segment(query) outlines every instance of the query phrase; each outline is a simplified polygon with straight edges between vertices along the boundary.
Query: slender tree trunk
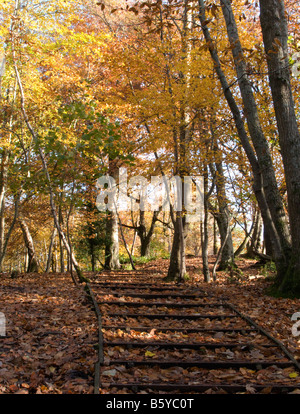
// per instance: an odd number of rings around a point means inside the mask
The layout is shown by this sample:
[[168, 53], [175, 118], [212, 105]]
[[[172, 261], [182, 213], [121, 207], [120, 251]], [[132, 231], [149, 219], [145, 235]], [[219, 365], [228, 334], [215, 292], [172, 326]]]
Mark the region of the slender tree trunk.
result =
[[91, 262], [92, 272], [95, 272], [96, 258], [95, 253], [95, 249], [94, 244], [91, 244], [90, 249], [91, 247]]
[[283, 292], [287, 292], [300, 293], [300, 183], [300, 136], [295, 111], [295, 107], [290, 80], [289, 63], [288, 36], [288, 28], [285, 8], [283, 0], [260, 0], [260, 18], [264, 44], [267, 60], [269, 75], [269, 81], [271, 89], [279, 136], [279, 141], [284, 168], [287, 188], [288, 206], [292, 244], [292, 255], [287, 273], [282, 281], [280, 289]]
[[57, 230], [54, 226], [54, 229], [53, 229], [50, 241], [48, 252], [47, 262], [45, 272], [48, 273], [49, 273], [51, 264], [52, 263], [53, 249], [55, 241], [55, 238], [57, 234]]
[[[118, 214], [116, 210], [116, 204], [114, 201], [114, 208], [111, 209], [111, 211], [107, 211], [106, 220], [106, 235], [105, 258], [105, 268], [111, 270], [118, 269], [120, 268], [119, 255], [119, 225]], [[118, 173], [117, 175], [117, 160], [110, 159], [108, 172], [111, 177], [115, 179], [117, 184]]]
[[149, 257], [150, 253], [150, 245], [154, 232], [156, 222], [158, 217], [159, 211], [154, 211], [152, 217], [151, 224], [149, 229], [147, 233], [147, 231], [145, 217], [145, 213], [144, 211], [140, 211], [140, 223], [138, 228], [137, 229], [137, 233], [140, 239], [141, 245], [141, 256], [144, 257]]
[[59, 240], [60, 254], [60, 272], [63, 273], [64, 273], [65, 269], [64, 256], [64, 247], [63, 242], [61, 236], [59, 236]]
[[250, 242], [251, 235], [252, 235], [255, 223], [256, 211], [252, 218], [252, 222], [251, 227], [248, 232], [247, 227], [247, 221], [245, 216], [244, 219], [244, 226], [245, 236], [242, 242], [239, 246], [234, 253], [234, 256], [237, 257], [242, 254], [243, 251], [248, 244], [249, 240]]
[[34, 243], [29, 229], [24, 219], [20, 219], [20, 226], [22, 230], [23, 235], [26, 248], [27, 248], [28, 254], [28, 262], [27, 273], [36, 272], [38, 272], [38, 262], [36, 256], [34, 245]]
[[232, 238], [231, 234], [229, 218], [228, 208], [225, 208], [221, 210], [221, 212], [216, 214], [216, 218], [220, 234], [221, 244], [223, 246], [219, 263], [218, 270], [226, 270], [229, 265], [233, 263], [234, 257]]
[[133, 257], [134, 255], [135, 243], [136, 241], [137, 231], [135, 230], [132, 244], [130, 252]]
[[[221, 244], [220, 248], [217, 254], [217, 255], [212, 271], [212, 276], [214, 281], [216, 281], [216, 274], [217, 266], [221, 257], [222, 253], [223, 250], [226, 244], [228, 236], [229, 236], [230, 232], [230, 227], [228, 224], [227, 231], [227, 233], [222, 243]], [[228, 216], [228, 220], [227, 221], [229, 225], [229, 223], [230, 221]], [[226, 210], [225, 209], [225, 214], [228, 214]]]
[[217, 224], [216, 219], [213, 215], [213, 254], [216, 255], [218, 251], [217, 244]]
[[255, 213], [254, 220], [253, 232], [252, 233], [249, 241], [247, 245], [247, 251], [246, 253], [247, 257], [251, 258], [255, 257], [257, 250], [258, 252], [258, 247], [259, 243], [261, 230], [262, 228], [261, 215], [259, 210], [258, 209]]
[[3, 151], [1, 159], [0, 183], [0, 254], [3, 250], [4, 243], [5, 229], [5, 197], [6, 193], [7, 177], [7, 173], [8, 165], [7, 167], [8, 160], [7, 151]]
[[16, 222], [18, 218], [19, 210], [20, 194], [16, 194], [14, 198], [15, 198], [14, 203], [14, 215], [12, 221], [5, 237], [3, 247], [1, 252], [0, 253], [0, 269], [1, 271], [8, 244], [9, 240]]
[[204, 178], [204, 209], [203, 226], [201, 226], [201, 230], [202, 260], [202, 269], [205, 283], [206, 282], [210, 282], [210, 275], [208, 257], [208, 219], [209, 215], [208, 206], [208, 169], [205, 165]]
[[217, 270], [223, 270], [227, 268], [229, 264], [231, 264], [234, 259], [233, 245], [231, 231], [229, 230], [230, 226], [229, 220], [228, 201], [226, 195], [225, 182], [224, 173], [223, 169], [222, 162], [215, 162], [217, 176], [216, 178], [217, 200], [218, 198], [219, 211], [216, 215], [216, 218], [219, 230], [221, 240], [221, 244], [223, 247], [219, 266]]
[[24, 259], [24, 273], [26, 273], [28, 268], [28, 262], [29, 264], [28, 259], [29, 259], [28, 254], [28, 250], [25, 246]]
[[257, 211], [256, 214], [254, 227], [250, 242], [247, 249], [247, 255], [250, 257], [254, 257], [257, 252], [259, 252], [260, 246], [261, 244], [260, 239], [261, 241], [262, 223], [260, 211]]
[[259, 252], [261, 250], [262, 246], [262, 233], [263, 225], [262, 218], [260, 212], [259, 213], [258, 222], [257, 226], [257, 230], [255, 236], [255, 241], [254, 248], [256, 252]]
[[132, 270], [136, 270], [133, 260], [132, 255], [128, 247], [128, 245], [125, 238], [121, 221], [120, 217], [117, 211], [118, 220], [120, 228], [120, 231], [124, 246], [127, 252], [128, 256], [129, 257], [132, 268]]
[[[63, 235], [59, 234], [59, 239], [60, 257], [60, 272], [63, 273], [64, 273], [65, 269], [64, 252], [64, 246], [62, 236]], [[59, 223], [62, 229], [63, 223], [63, 218], [61, 208], [61, 206], [59, 206], [58, 211]]]
[[54, 238], [54, 244], [53, 248], [54, 254], [52, 254], [52, 272], [57, 273], [57, 253], [56, 242]]

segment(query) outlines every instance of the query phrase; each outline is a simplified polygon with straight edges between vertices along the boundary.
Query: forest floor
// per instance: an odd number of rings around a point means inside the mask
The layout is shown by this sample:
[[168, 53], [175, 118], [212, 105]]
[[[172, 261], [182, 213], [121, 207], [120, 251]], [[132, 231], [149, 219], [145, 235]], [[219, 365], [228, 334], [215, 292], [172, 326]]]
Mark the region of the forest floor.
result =
[[[6, 336], [0, 339], [0, 394], [93, 394], [94, 367], [98, 357], [97, 352], [98, 328], [96, 315], [89, 302], [82, 286], [77, 287], [73, 284], [70, 274], [21, 274], [14, 278], [9, 275], [1, 275], [0, 310], [6, 317]], [[201, 272], [201, 260], [197, 258], [187, 258], [187, 272], [191, 278], [184, 285], [201, 287], [211, 297], [225, 299], [244, 314], [248, 316], [282, 343], [296, 359], [300, 360], [300, 337], [292, 335], [292, 328], [295, 323], [291, 318], [293, 314], [300, 311], [300, 299], [276, 298], [266, 295], [265, 291], [272, 283], [266, 276], [266, 270], [257, 267], [254, 260], [241, 259], [236, 262], [242, 273], [238, 276], [231, 276], [224, 272], [217, 272], [217, 281], [204, 284]], [[138, 269], [158, 270], [167, 273], [168, 260], [160, 259], [138, 267]], [[289, 370], [286, 375], [293, 379], [297, 374]], [[92, 280], [96, 280], [98, 275], [87, 273]]]

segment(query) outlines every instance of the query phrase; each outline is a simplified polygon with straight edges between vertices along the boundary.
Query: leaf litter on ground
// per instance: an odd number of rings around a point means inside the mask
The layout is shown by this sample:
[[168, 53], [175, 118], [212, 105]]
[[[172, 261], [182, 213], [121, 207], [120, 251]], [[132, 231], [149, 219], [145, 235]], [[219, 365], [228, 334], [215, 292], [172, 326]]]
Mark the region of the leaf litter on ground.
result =
[[[227, 332], [227, 329], [244, 329], [250, 326], [243, 320], [233, 320], [225, 316], [221, 321], [208, 318], [194, 320], [188, 319], [189, 314], [197, 312], [209, 314], [212, 309], [203, 307], [197, 309], [197, 302], [209, 303], [219, 299], [233, 304], [238, 310], [252, 319], [285, 345], [296, 359], [300, 359], [299, 338], [293, 336], [291, 315], [300, 310], [300, 301], [296, 299], [273, 298], [264, 294], [269, 282], [264, 278], [257, 278], [258, 269], [250, 266], [255, 262], [243, 259], [238, 262], [243, 271], [243, 278], [231, 282], [226, 272], [218, 272], [216, 282], [205, 284], [202, 277], [200, 258], [187, 258], [187, 270], [191, 279], [182, 286], [182, 293], [191, 291], [195, 288], [203, 293], [203, 299], [166, 298], [152, 299], [130, 296], [130, 292], [139, 293], [153, 293], [152, 286], [161, 283], [167, 268], [167, 261], [160, 260], [146, 265], [148, 275], [143, 278], [149, 282], [149, 288], [139, 291], [138, 286], [116, 297], [113, 292], [100, 293], [97, 282], [100, 278], [95, 273], [95, 294], [99, 301], [123, 301], [122, 309], [114, 305], [100, 306], [103, 312], [104, 340], [118, 342], [142, 342], [146, 347], [128, 349], [124, 346], [105, 347], [105, 365], [102, 369], [103, 382], [143, 382], [180, 382], [186, 384], [208, 383], [213, 387], [206, 393], [214, 393], [213, 382], [248, 383], [246, 393], [254, 393], [253, 384], [278, 383], [292, 383], [300, 387], [299, 373], [292, 367], [279, 369], [275, 362], [285, 360], [274, 348], [259, 348], [270, 341], [262, 334]], [[74, 286], [68, 274], [22, 274], [14, 280], [7, 276], [2, 276], [0, 297], [1, 301], [1, 312], [5, 313], [7, 324], [7, 336], [0, 339], [0, 393], [33, 394], [93, 393], [94, 365], [97, 360], [97, 319], [82, 289]], [[204, 347], [199, 350], [168, 348], [151, 348], [148, 344], [152, 342], [179, 343], [196, 343], [200, 342], [221, 343], [236, 343], [241, 345], [250, 341], [254, 347], [247, 354], [247, 358], [254, 360], [267, 359], [275, 363], [267, 368], [253, 370], [242, 367], [238, 369], [207, 369], [195, 367], [177, 367], [165, 368], [154, 366], [127, 367], [113, 364], [113, 359], [156, 360], [166, 361], [177, 359], [182, 361], [190, 359], [235, 361], [246, 357], [246, 352], [240, 347], [208, 349]], [[195, 304], [195, 308], [177, 308], [156, 306], [150, 308], [150, 312], [174, 314], [183, 313], [187, 315], [186, 319], [172, 319], [172, 330], [166, 331], [170, 326], [170, 319], [149, 319], [137, 313], [148, 312], [147, 301], [169, 304], [173, 302]], [[207, 329], [213, 326], [215, 332], [194, 332], [176, 331], [176, 329]], [[106, 313], [120, 311], [135, 314], [135, 317], [111, 316]], [[133, 392], [128, 389], [111, 389], [110, 393]], [[131, 302], [142, 302], [145, 307], [126, 306]], [[106, 329], [105, 326], [126, 326], [126, 329]], [[135, 273], [126, 282], [136, 283]], [[144, 333], [136, 329], [141, 326], [146, 327]], [[172, 286], [179, 286], [171, 283], [166, 293], [171, 292]], [[103, 387], [100, 392], [107, 393]]]

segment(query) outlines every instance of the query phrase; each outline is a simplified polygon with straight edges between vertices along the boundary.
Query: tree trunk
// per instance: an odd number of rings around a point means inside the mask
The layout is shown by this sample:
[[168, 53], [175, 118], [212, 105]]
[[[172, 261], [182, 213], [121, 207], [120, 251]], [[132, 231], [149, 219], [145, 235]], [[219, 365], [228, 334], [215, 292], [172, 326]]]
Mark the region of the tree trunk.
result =
[[[229, 236], [230, 232], [230, 226], [228, 225], [227, 229], [227, 233], [223, 241], [217, 254], [217, 255], [212, 271], [212, 276], [214, 281], [216, 281], [216, 272], [217, 266], [219, 262], [223, 250], [226, 244], [228, 236]], [[231, 267], [228, 262], [229, 267], [228, 265], [229, 270], [231, 270], [233, 268]], [[228, 216], [227, 221], [229, 224], [229, 218]], [[227, 214], [227, 212], [225, 209], [225, 214]]]
[[22, 230], [23, 235], [26, 248], [27, 248], [28, 254], [28, 262], [27, 273], [36, 272], [38, 272], [38, 262], [37, 260], [35, 251], [34, 244], [31, 234], [27, 225], [24, 219], [20, 219], [20, 226]]
[[[148, 237], [146, 226], [145, 217], [145, 213], [144, 211], [140, 211], [140, 221], [138, 229], [137, 227], [137, 232], [140, 239], [141, 246], [141, 250], [140, 253], [141, 257], [148, 257], [150, 253], [150, 245], [151, 237]], [[152, 233], [153, 235], [153, 230]]]
[[223, 247], [221, 253], [220, 262], [217, 270], [226, 270], [231, 263], [232, 265], [234, 258], [233, 245], [230, 227], [230, 223], [228, 209], [224, 208], [221, 212], [216, 214], [216, 218], [220, 235], [221, 244]]
[[[191, 55], [192, 47], [191, 34], [193, 22], [192, 11], [189, 0], [184, 0], [182, 33], [181, 42], [181, 52], [184, 57], [184, 62], [183, 71], [179, 73], [185, 85], [184, 98], [180, 104], [180, 115], [178, 131], [173, 131], [174, 149], [174, 153], [176, 164], [176, 172], [183, 182], [185, 176], [189, 176], [189, 168], [188, 149], [191, 136], [191, 110], [189, 106], [189, 101], [191, 73]], [[182, 210], [176, 212], [176, 218], [174, 223], [174, 235], [167, 280], [176, 280], [182, 282], [186, 273], [186, 261], [185, 254], [186, 250], [185, 246], [186, 242], [185, 240], [188, 226], [186, 219], [184, 205], [184, 190], [182, 185]], [[179, 143], [177, 136], [179, 134]]]
[[218, 251], [217, 242], [217, 224], [216, 219], [213, 215], [213, 254], [216, 255]]
[[[60, 256], [60, 272], [63, 273], [64, 273], [65, 269], [64, 254], [64, 247], [62, 237], [59, 233], [59, 238]], [[63, 228], [63, 218], [61, 209], [61, 205], [59, 205], [58, 212], [58, 217], [61, 228]]]
[[[108, 210], [106, 217], [106, 232], [105, 255], [105, 268], [111, 270], [118, 269], [120, 268], [119, 255], [119, 225], [118, 214], [116, 210], [116, 203], [113, 203], [114, 205], [110, 212]], [[111, 177], [115, 179], [117, 184], [118, 173], [117, 175], [117, 160], [110, 159], [108, 172]]]
[[150, 255], [150, 239], [148, 238], [143, 238], [141, 241], [141, 252], [140, 256], [143, 257], [149, 257]]
[[170, 262], [167, 276], [165, 281], [181, 281], [186, 273], [185, 253], [185, 221], [186, 220], [182, 219], [181, 212], [177, 212], [176, 217], [174, 228], [174, 233], [172, 247], [170, 257]]
[[53, 248], [55, 240], [55, 238], [57, 234], [57, 230], [54, 226], [54, 228], [52, 232], [51, 238], [48, 251], [47, 263], [46, 266], [45, 273], [47, 273], [50, 271], [50, 267], [52, 262]]
[[247, 251], [246, 253], [247, 257], [251, 258], [255, 257], [256, 253], [259, 250], [261, 233], [262, 228], [262, 224], [260, 211], [256, 211], [254, 219], [254, 226], [252, 235], [247, 246]]
[[0, 181], [0, 255], [3, 250], [4, 245], [5, 227], [5, 197], [6, 193], [7, 177], [7, 172], [8, 166], [7, 168], [8, 159], [7, 152], [3, 151], [1, 159]]
[[227, 32], [235, 64], [239, 87], [241, 94], [244, 108], [247, 115], [247, 124], [262, 174], [265, 194], [268, 205], [281, 247], [281, 260], [278, 278], [282, 278], [289, 261], [291, 250], [289, 228], [281, 196], [278, 189], [275, 173], [268, 143], [265, 137], [260, 123], [258, 111], [252, 89], [252, 85], [247, 74], [247, 67], [239, 37], [237, 28], [230, 0], [220, 0], [221, 6], [227, 29]]
[[119, 227], [117, 215], [111, 211], [107, 213], [106, 222], [106, 235], [105, 258], [105, 268], [111, 270], [120, 268], [119, 255], [119, 236], [118, 231], [119, 233], [118, 227]]
[[232, 239], [231, 231], [229, 230], [230, 226], [229, 218], [228, 203], [226, 195], [225, 182], [223, 167], [222, 162], [216, 162], [215, 165], [217, 174], [216, 178], [217, 200], [218, 198], [219, 211], [216, 215], [216, 218], [219, 230], [221, 241], [221, 245], [224, 245], [222, 251], [220, 262], [218, 270], [224, 270], [232, 263], [234, 259], [234, 255]]
[[8, 244], [9, 240], [16, 222], [18, 217], [19, 211], [20, 193], [14, 196], [14, 215], [12, 221], [5, 237], [4, 242], [2, 249], [2, 251], [0, 251], [0, 271], [1, 271]]
[[247, 229], [247, 222], [245, 218], [244, 222], [244, 226], [245, 236], [242, 242], [239, 246], [234, 253], [234, 256], [237, 257], [242, 254], [243, 251], [246, 246], [247, 246], [253, 232], [254, 227], [255, 223], [255, 219], [256, 215], [253, 216], [251, 227], [249, 231]]
[[206, 165], [204, 173], [204, 213], [203, 224], [201, 224], [201, 235], [202, 257], [202, 269], [205, 283], [206, 282], [210, 282], [210, 275], [208, 259], [208, 218], [209, 214], [208, 207], [208, 170]]
[[53, 248], [54, 254], [52, 254], [52, 262], [51, 264], [52, 268], [52, 272], [57, 273], [57, 252], [56, 243], [54, 239], [54, 244]]
[[282, 281], [280, 289], [283, 292], [287, 292], [300, 293], [300, 190], [300, 136], [295, 111], [295, 106], [292, 93], [289, 68], [288, 31], [284, 0], [260, 0], [260, 18], [264, 45], [267, 56], [267, 60], [269, 75], [269, 81], [271, 89], [279, 136], [279, 141], [284, 168], [287, 189], [288, 205], [292, 244], [292, 255], [287, 273]]
[[154, 211], [153, 214], [149, 231], [147, 232], [146, 224], [145, 219], [145, 213], [144, 211], [140, 211], [140, 223], [138, 229], [137, 227], [137, 232], [140, 239], [141, 245], [141, 256], [144, 257], [149, 257], [150, 253], [150, 245], [154, 231], [156, 222], [158, 217], [159, 211]]
[[132, 244], [130, 252], [132, 257], [133, 256], [134, 256], [135, 243], [136, 241], [137, 231], [135, 230]]
[[259, 214], [258, 219], [257, 230], [254, 237], [255, 242], [254, 244], [254, 248], [256, 252], [259, 252], [262, 248], [262, 231], [263, 225], [262, 218], [260, 212], [258, 212]]
[[28, 251], [26, 247], [25, 246], [24, 259], [24, 273], [26, 273], [28, 268]]
[[272, 241], [269, 233], [267, 228], [264, 228], [263, 232], [264, 236], [264, 242], [265, 254], [271, 257], [272, 257], [273, 253], [272, 245]]
[[90, 246], [91, 258], [91, 264], [92, 272], [95, 272], [96, 259], [95, 254], [95, 248], [93, 242]]
[[231, 91], [230, 86], [222, 69], [217, 49], [215, 48], [213, 40], [210, 35], [210, 32], [207, 23], [204, 0], [198, 0], [199, 6], [199, 18], [201, 23], [201, 27], [212, 59], [214, 63], [214, 67], [220, 82], [224, 95], [232, 114], [241, 144], [250, 163], [253, 176], [253, 190], [256, 198], [263, 218], [264, 226], [268, 231], [271, 237], [272, 249], [278, 272], [281, 273], [282, 263], [284, 263], [280, 241], [277, 233], [265, 195], [263, 180], [259, 163], [258, 162], [257, 157], [250, 143], [243, 119], [241, 115], [239, 107]]
[[60, 272], [63, 273], [64, 273], [65, 269], [64, 262], [64, 247], [63, 242], [61, 236], [59, 236], [59, 240], [60, 254]]

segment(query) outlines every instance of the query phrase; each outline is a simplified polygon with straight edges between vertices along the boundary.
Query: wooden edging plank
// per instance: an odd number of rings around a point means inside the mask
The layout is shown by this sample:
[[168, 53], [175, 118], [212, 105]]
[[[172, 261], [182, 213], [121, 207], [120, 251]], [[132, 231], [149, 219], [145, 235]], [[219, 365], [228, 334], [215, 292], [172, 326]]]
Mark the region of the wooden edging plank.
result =
[[211, 349], [218, 348], [246, 348], [250, 349], [261, 348], [271, 348], [278, 347], [274, 344], [255, 344], [251, 342], [245, 343], [238, 343], [228, 342], [224, 343], [218, 342], [215, 343], [211, 342], [203, 342], [199, 343], [185, 342], [178, 343], [164, 342], [159, 342], [123, 341], [104, 341], [104, 345], [112, 347], [119, 346], [133, 348], [147, 348], [152, 347], [171, 348], [175, 348], [182, 349], [180, 348], [194, 349], [207, 348]]
[[[140, 360], [111, 359], [108, 366], [121, 365], [130, 368], [136, 366], [152, 367], [157, 366], [161, 368], [178, 367], [194, 367], [208, 369], [247, 368], [257, 370], [273, 366], [280, 368], [295, 366], [300, 370], [300, 365], [284, 346], [281, 342], [274, 338], [251, 319], [240, 312], [232, 305], [224, 302], [216, 303], [186, 304], [153, 302], [147, 303], [115, 301], [104, 301], [97, 303], [90, 285], [86, 283], [86, 290], [93, 304], [98, 319], [98, 360], [95, 366], [94, 393], [99, 394], [101, 371], [101, 365], [104, 369], [104, 346], [122, 346], [146, 348], [150, 347], [179, 348], [195, 349], [200, 348], [246, 348], [255, 347], [254, 343], [186, 343], [146, 342], [103, 341], [103, 329], [115, 329], [102, 324], [102, 317], [111, 317], [159, 319], [179, 319], [184, 320], [242, 318], [252, 329], [244, 328], [170, 328], [143, 327], [129, 328], [133, 330], [150, 329], [167, 331], [198, 332], [260, 332], [270, 340], [273, 344], [256, 344], [259, 346], [280, 348], [288, 361], [256, 360], [207, 360], [203, 359], [193, 360], [174, 360], [170, 359], [166, 361], [156, 360], [152, 358]], [[231, 314], [202, 314], [198, 313], [186, 314], [169, 314], [121, 313], [109, 312], [102, 315], [99, 306], [104, 304], [136, 307], [149, 306], [159, 306], [179, 308], [208, 307], [225, 307], [234, 312]], [[231, 392], [247, 391], [245, 384], [193, 384], [189, 385], [181, 384], [131, 384], [111, 383], [110, 387], [141, 389], [180, 390], [193, 391], [204, 391], [210, 388], [215, 389], [221, 389]], [[162, 284], [159, 289], [165, 293], [148, 293], [108, 292], [116, 296], [126, 296], [144, 298], [180, 298], [184, 299], [197, 298], [208, 298], [200, 294], [176, 292], [172, 285], [165, 288]], [[255, 389], [260, 390], [271, 387], [273, 391], [291, 390], [300, 389], [296, 386], [283, 384], [259, 385], [249, 383], [248, 385]], [[145, 289], [156, 288], [152, 284], [149, 288], [148, 283], [141, 283]], [[136, 289], [140, 289], [140, 284], [137, 280], [137, 284], [131, 284]], [[173, 291], [169, 293], [164, 292], [169, 289]], [[110, 288], [107, 284], [103, 288]], [[122, 290], [121, 286], [115, 288]]]
[[[96, 281], [93, 285], [93, 287], [98, 288], [106, 288], [113, 289], [111, 288], [120, 289], [127, 289], [150, 290], [169, 291], [169, 290], [173, 292], [175, 291], [180, 292], [182, 293], [184, 289], [175, 286], [168, 286], [161, 284], [154, 285], [156, 284], [142, 283], [137, 284], [135, 283], [123, 283], [121, 282], [117, 284], [115, 283], [103, 282], [97, 283]], [[202, 289], [198, 289], [198, 291], [199, 291], [199, 293], [204, 291]], [[184, 288], [191, 291], [191, 288], [187, 287], [188, 288]], [[193, 291], [197, 290], [195, 287]]]
[[177, 332], [198, 333], [215, 332], [236, 333], [240, 333], [245, 334], [253, 332], [258, 332], [258, 329], [254, 328], [191, 328], [161, 327], [157, 327], [153, 328], [153, 326], [143, 326], [131, 327], [123, 325], [118, 326], [108, 325], [104, 325], [102, 329], [108, 330], [112, 330], [116, 329], [133, 331], [142, 332], [150, 331], [155, 328], [156, 333], [161, 332]]
[[85, 283], [85, 291], [92, 304], [97, 317], [98, 331], [98, 360], [95, 364], [94, 381], [94, 394], [99, 394], [100, 382], [100, 377], [101, 373], [100, 368], [104, 361], [104, 346], [103, 341], [102, 320], [101, 313], [98, 305], [92, 290], [89, 283]]
[[246, 384], [222, 384], [218, 383], [214, 384], [207, 383], [197, 384], [183, 384], [167, 383], [169, 384], [161, 383], [150, 383], [146, 384], [142, 383], [108, 383], [102, 388], [106, 389], [109, 388], [128, 389], [132, 389], [133, 391], [144, 390], [150, 390], [171, 391], [180, 390], [183, 392], [203, 392], [209, 389], [216, 390], [223, 390], [230, 393], [241, 392], [245, 392], [249, 387], [253, 390], [260, 391], [267, 390], [267, 393], [286, 392], [290, 392], [300, 389], [300, 384], [299, 386], [280, 384], [264, 384], [266, 385], [248, 383]]
[[249, 317], [243, 314], [239, 311], [232, 305], [228, 303], [228, 307], [234, 311], [238, 316], [246, 321], [251, 325], [256, 328], [265, 336], [277, 345], [288, 358], [295, 367], [300, 371], [300, 364], [287, 349], [280, 341], [275, 338], [255, 322]]
[[111, 359], [109, 365], [121, 365], [129, 367], [140, 366], [158, 366], [162, 368], [179, 367], [193, 367], [209, 369], [214, 369], [218, 368], [222, 369], [229, 368], [247, 368], [255, 370], [259, 370], [267, 367], [274, 366], [278, 368], [285, 368], [290, 367], [294, 364], [290, 361], [284, 362], [272, 361], [260, 360], [252, 361], [242, 360], [236, 361], [228, 360], [230, 361], [216, 360], [215, 361], [197, 360], [182, 361], [175, 359], [166, 361], [150, 359], [139, 360], [135, 360]]
[[103, 313], [103, 317], [109, 316], [110, 317], [114, 316], [117, 317], [135, 318], [142, 317], [148, 319], [162, 319], [166, 318], [179, 319], [219, 319], [233, 318], [237, 318], [238, 316], [234, 314], [227, 314], [229, 315], [223, 314], [214, 315], [206, 314], [156, 314], [126, 313], [120, 313], [108, 312], [104, 314]]
[[165, 302], [167, 303], [161, 302], [136, 302], [116, 301], [102, 301], [97, 303], [99, 306], [104, 305], [113, 305], [130, 307], [135, 307], [156, 306], [167, 307], [180, 308], [184, 308], [203, 307], [207, 306], [208, 307], [226, 307], [225, 305], [220, 302], [221, 303], [175, 303]]
[[[128, 293], [120, 293], [112, 291], [110, 291], [109, 294], [119, 297], [124, 296], [137, 297], [146, 299], [159, 298], [172, 298], [193, 299], [202, 299], [207, 298], [207, 296], [201, 295], [190, 294], [168, 293]], [[106, 294], [102, 292], [101, 292], [101, 294]]]

